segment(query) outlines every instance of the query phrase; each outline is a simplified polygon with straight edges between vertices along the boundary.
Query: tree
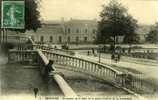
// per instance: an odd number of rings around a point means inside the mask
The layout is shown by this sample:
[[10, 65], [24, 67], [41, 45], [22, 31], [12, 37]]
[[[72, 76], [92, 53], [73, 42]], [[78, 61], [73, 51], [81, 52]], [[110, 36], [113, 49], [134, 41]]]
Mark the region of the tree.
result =
[[42, 26], [41, 25], [39, 18], [40, 18], [40, 13], [38, 9], [38, 5], [40, 1], [41, 0], [37, 1], [39, 0], [25, 0], [25, 19], [26, 27], [24, 27], [28, 30], [33, 30], [35, 31]]
[[125, 35], [123, 42], [130, 45], [133, 44], [139, 43], [140, 37], [139, 38], [138, 34], [132, 34], [132, 37], [129, 33], [129, 35]]
[[149, 33], [146, 38], [146, 41], [150, 43], [157, 43], [158, 41], [158, 30], [156, 29], [152, 29]]
[[138, 27], [137, 22], [132, 16], [127, 13], [127, 9], [124, 7], [119, 3], [115, 0], [111, 0], [109, 4], [107, 5], [109, 6], [105, 6], [104, 4], [102, 12], [100, 14], [101, 20], [99, 21], [98, 28], [98, 34], [97, 38], [98, 42], [103, 43], [108, 42], [112, 42], [115, 46], [116, 42], [117, 44], [118, 36], [124, 36], [125, 38], [129, 38], [129, 36], [131, 37], [135, 36], [135, 31], [137, 27]]
[[[24, 0], [25, 2], [25, 29], [11, 29], [12, 31], [16, 31], [25, 32], [27, 30], [33, 30], [35, 31], [42, 26], [41, 25], [39, 18], [40, 18], [40, 13], [38, 9], [38, 5], [40, 1], [41, 0]], [[1, 3], [0, 5], [1, 7]]]

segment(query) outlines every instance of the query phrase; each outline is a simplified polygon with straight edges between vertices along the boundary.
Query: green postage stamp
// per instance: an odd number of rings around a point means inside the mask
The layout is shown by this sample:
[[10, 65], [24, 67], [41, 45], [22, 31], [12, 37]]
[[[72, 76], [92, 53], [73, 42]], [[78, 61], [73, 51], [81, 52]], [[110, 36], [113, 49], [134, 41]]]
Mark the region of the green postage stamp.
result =
[[24, 1], [2, 1], [2, 6], [1, 4], [2, 8], [1, 10], [2, 14], [1, 23], [1, 28], [9, 28], [20, 29], [24, 29], [25, 25], [25, 21], [24, 16], [25, 16], [24, 14], [25, 10], [25, 6]]

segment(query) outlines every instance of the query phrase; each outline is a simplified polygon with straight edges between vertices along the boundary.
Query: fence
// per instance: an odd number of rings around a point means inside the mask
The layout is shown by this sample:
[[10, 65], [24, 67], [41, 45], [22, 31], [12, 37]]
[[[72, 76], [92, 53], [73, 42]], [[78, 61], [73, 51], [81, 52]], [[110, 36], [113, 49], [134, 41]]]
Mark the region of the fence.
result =
[[[11, 59], [8, 61], [23, 62], [33, 62], [38, 64], [42, 64], [39, 59], [39, 56], [36, 49], [41, 49], [43, 54], [49, 59], [53, 60], [55, 64], [57, 64], [63, 66], [63, 68], [73, 71], [77, 71], [80, 72], [85, 73], [103, 81], [105, 81], [115, 86], [117, 86], [125, 88], [132, 90], [136, 92], [143, 91], [147, 91], [151, 93], [152, 92], [156, 90], [152, 87], [152, 85], [144, 81], [142, 75], [139, 74], [137, 75], [126, 74], [119, 71], [115, 69], [110, 66], [98, 63], [71, 56], [72, 55], [64, 55], [61, 53], [54, 53], [57, 51], [55, 51], [56, 49], [43, 46], [39, 45], [34, 45], [34, 44], [32, 45], [21, 45], [17, 46], [17, 49], [12, 50], [11, 49], [9, 54], [10, 54], [8, 59]], [[66, 53], [64, 52], [66, 51], [58, 51]], [[51, 52], [54, 50], [55, 52]]]

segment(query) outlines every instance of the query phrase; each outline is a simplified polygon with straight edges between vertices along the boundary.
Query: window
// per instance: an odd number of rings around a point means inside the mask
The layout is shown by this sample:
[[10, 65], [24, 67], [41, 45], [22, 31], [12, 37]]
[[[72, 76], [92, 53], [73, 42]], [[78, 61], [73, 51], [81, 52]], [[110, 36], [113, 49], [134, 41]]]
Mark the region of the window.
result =
[[68, 37], [67, 41], [70, 42], [70, 37]]
[[50, 43], [53, 42], [53, 38], [54, 37], [50, 36]]
[[87, 42], [87, 37], [84, 37], [84, 41]]
[[42, 35], [40, 38], [41, 43], [42, 42], [44, 42], [44, 37]]
[[62, 37], [60, 35], [59, 37], [59, 43], [63, 42], [62, 41]]
[[71, 29], [69, 27], [68, 29], [68, 33], [71, 33]]
[[76, 33], [79, 33], [79, 29], [78, 30], [77, 28]]

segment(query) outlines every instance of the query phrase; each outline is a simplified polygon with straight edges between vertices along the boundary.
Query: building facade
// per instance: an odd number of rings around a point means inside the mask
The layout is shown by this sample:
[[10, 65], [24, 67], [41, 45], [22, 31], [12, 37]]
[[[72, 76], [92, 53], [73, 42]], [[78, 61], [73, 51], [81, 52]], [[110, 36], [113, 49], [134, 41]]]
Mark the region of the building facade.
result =
[[[72, 19], [68, 21], [60, 20], [62, 21], [46, 21], [42, 23], [42, 27], [37, 30], [36, 32], [30, 31], [27, 32], [27, 35], [31, 36], [34, 41], [38, 43], [56, 44], [62, 44], [66, 43], [71, 44], [86, 44], [93, 43], [96, 41], [97, 33], [97, 24], [98, 24], [96, 20], [80, 20]], [[136, 31], [136, 32], [140, 38], [140, 43], [144, 43], [145, 41], [145, 39], [150, 30], [152, 26], [148, 25], [139, 25], [139, 27]], [[118, 40], [120, 44], [121, 42], [122, 44], [124, 37], [120, 36]]]
[[68, 40], [65, 40], [69, 43], [93, 43], [96, 39], [96, 37], [97, 33], [96, 35], [97, 29], [97, 21], [93, 20], [71, 20], [65, 24], [65, 32], [67, 37], [65, 38]]
[[28, 31], [27, 34], [29, 34], [35, 42], [39, 43], [43, 43], [60, 44], [67, 43], [71, 44], [76, 43], [74, 44], [90, 43], [94, 43], [95, 39], [96, 41], [97, 29], [97, 21], [95, 20], [78, 20], [72, 19], [68, 21], [62, 21], [64, 20], [58, 21], [51, 21], [42, 23], [42, 27], [37, 30], [36, 32]]

